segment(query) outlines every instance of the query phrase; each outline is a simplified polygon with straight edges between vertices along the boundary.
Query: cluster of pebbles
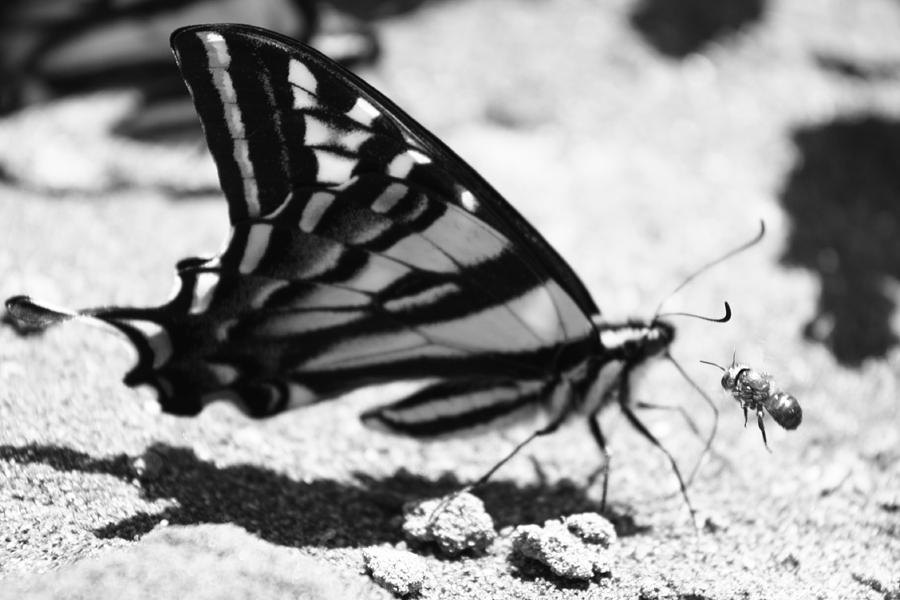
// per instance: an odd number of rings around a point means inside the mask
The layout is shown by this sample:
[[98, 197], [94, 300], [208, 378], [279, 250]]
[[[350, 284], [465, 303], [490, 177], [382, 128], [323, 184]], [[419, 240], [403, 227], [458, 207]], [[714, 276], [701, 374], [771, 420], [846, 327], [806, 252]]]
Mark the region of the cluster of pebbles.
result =
[[[617, 538], [613, 525], [597, 513], [583, 513], [546, 521], [542, 526], [531, 524], [517, 527], [511, 532], [512, 554], [541, 564], [556, 576], [568, 579], [586, 581], [612, 574], [613, 550]], [[493, 521], [479, 498], [466, 492], [409, 504], [404, 507], [403, 529], [410, 543], [423, 546], [432, 545], [443, 556], [451, 558], [465, 554], [476, 555], [486, 552], [497, 537]], [[399, 597], [417, 595], [427, 583], [429, 575], [426, 560], [411, 551], [387, 546], [367, 548], [363, 553], [366, 569], [377, 583]]]

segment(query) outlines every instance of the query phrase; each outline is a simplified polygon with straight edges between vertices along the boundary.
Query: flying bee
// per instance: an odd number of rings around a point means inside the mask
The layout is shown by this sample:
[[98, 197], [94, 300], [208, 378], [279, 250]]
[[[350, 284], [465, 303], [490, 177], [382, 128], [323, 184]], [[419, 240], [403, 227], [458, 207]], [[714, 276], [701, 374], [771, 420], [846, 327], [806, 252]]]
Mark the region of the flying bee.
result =
[[777, 423], [787, 430], [795, 430], [802, 421], [802, 410], [796, 398], [780, 389], [770, 374], [755, 370], [744, 364], [739, 364], [734, 357], [731, 366], [726, 368], [709, 361], [700, 362], [715, 366], [724, 372], [721, 381], [722, 387], [734, 397], [740, 404], [744, 414], [746, 427], [749, 409], [755, 411], [764, 444], [769, 451], [763, 417], [764, 408]]

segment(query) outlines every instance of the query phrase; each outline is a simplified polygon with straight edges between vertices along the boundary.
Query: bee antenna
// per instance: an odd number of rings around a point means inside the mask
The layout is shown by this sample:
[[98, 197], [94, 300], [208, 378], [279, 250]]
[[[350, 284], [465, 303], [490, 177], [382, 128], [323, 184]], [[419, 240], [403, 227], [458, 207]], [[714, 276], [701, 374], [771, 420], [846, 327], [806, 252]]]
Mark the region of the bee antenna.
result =
[[751, 247], [759, 243], [764, 236], [765, 232], [765, 224], [763, 220], [760, 220], [760, 232], [750, 240], [727, 252], [715, 259], [705, 264], [690, 274], [663, 299], [658, 306], [654, 314], [658, 317], [664, 304], [673, 296], [696, 278], [718, 264]]
[[731, 308], [728, 302], [724, 301], [725, 309], [725, 316], [718, 318], [704, 316], [692, 313], [676, 312], [657, 314], [655, 318], [678, 316], [690, 317], [699, 319], [710, 322], [723, 323], [730, 321], [732, 314]]
[[699, 362], [705, 364], [717, 367], [718, 368], [724, 372], [726, 371], [726, 368], [725, 368], [718, 364], [713, 362], [704, 360], [700, 360]]

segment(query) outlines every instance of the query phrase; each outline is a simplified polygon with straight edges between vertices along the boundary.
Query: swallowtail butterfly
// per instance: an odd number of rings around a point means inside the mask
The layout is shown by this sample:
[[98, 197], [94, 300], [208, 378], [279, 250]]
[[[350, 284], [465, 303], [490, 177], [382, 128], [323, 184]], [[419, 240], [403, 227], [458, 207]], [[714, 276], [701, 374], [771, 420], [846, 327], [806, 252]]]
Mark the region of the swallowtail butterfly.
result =
[[737, 363], [734, 357], [732, 363], [728, 368], [708, 361], [701, 362], [715, 366], [724, 372], [721, 381], [722, 387], [738, 401], [743, 411], [746, 426], [748, 419], [748, 411], [756, 412], [758, 424], [764, 444], [768, 448], [763, 416], [763, 408], [782, 427], [788, 430], [795, 430], [802, 422], [802, 410], [795, 397], [779, 389], [771, 375], [756, 370], [744, 364]]
[[[604, 441], [596, 417], [601, 407], [617, 399], [631, 425], [661, 448], [635, 414], [629, 400], [630, 374], [650, 357], [667, 354], [676, 330], [664, 319], [610, 323], [604, 320], [581, 280], [541, 235], [462, 159], [378, 91], [316, 51], [278, 34], [245, 25], [203, 25], [177, 29], [170, 42], [194, 101], [228, 202], [231, 237], [218, 257], [182, 259], [176, 267], [180, 285], [169, 303], [153, 308], [109, 307], [66, 313], [42, 306], [21, 295], [7, 301], [8, 312], [21, 322], [40, 327], [72, 316], [92, 316], [121, 330], [137, 348], [138, 364], [124, 377], [127, 385], [149, 384], [156, 389], [164, 412], [193, 416], [213, 399], [230, 398], [252, 416], [263, 417], [337, 396], [366, 385], [401, 380], [421, 380], [426, 385], [399, 401], [367, 411], [362, 419], [415, 437], [441, 434], [485, 424], [546, 403], [554, 411], [548, 425], [534, 435], [549, 433], [577, 410], [586, 408], [590, 430], [603, 450]], [[601, 369], [616, 362], [621, 368], [605, 392], [596, 388]]]

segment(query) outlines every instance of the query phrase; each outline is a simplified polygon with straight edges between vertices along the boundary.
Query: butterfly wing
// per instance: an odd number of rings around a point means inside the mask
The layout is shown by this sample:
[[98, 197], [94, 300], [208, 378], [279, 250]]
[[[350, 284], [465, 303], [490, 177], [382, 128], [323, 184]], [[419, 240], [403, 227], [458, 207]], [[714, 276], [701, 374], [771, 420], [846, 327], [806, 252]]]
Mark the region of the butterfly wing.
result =
[[541, 236], [477, 174], [442, 143], [375, 90], [319, 53], [287, 38], [249, 26], [215, 25], [184, 28], [173, 33], [172, 45], [202, 122], [229, 206], [232, 233], [224, 252], [211, 260], [189, 259], [178, 264], [181, 287], [169, 304], [151, 309], [113, 308], [91, 313], [123, 329], [139, 350], [139, 362], [126, 378], [128, 385], [151, 384], [158, 390], [165, 411], [193, 415], [211, 397], [232, 396], [252, 414], [263, 415], [333, 396], [370, 383], [404, 379], [437, 379], [437, 383], [397, 408], [393, 420], [406, 409], [439, 406], [442, 398], [460, 399], [469, 379], [487, 404], [494, 389], [505, 406], [518, 407], [559, 374], [598, 350], [591, 317], [598, 312], [580, 280]]
[[[256, 27], [241, 25], [204, 25], [180, 29], [172, 35], [172, 47], [203, 122], [211, 152], [215, 158], [233, 222], [274, 209], [295, 187], [346, 183], [349, 170], [358, 173], [370, 172], [424, 184], [449, 202], [465, 208], [513, 242], [518, 251], [555, 278], [587, 316], [599, 312], [581, 280], [540, 234], [511, 206], [491, 186], [449, 148], [378, 91], [322, 54], [289, 38]], [[422, 157], [438, 162], [433, 168], [423, 168]]]

